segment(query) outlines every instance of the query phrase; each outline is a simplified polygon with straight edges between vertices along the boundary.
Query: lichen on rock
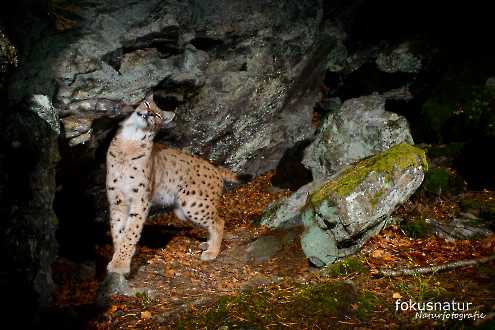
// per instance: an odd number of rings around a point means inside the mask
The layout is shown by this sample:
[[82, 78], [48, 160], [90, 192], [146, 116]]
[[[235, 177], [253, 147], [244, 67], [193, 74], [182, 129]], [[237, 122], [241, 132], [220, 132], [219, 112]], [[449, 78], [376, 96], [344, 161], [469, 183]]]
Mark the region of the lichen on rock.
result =
[[305, 229], [301, 237], [301, 245], [306, 256], [317, 266], [321, 267], [340, 258], [354, 253], [370, 238], [388, 224], [388, 219], [397, 206], [406, 201], [422, 183], [428, 164], [423, 150], [407, 144], [398, 144], [383, 152], [349, 166], [325, 180], [320, 181], [316, 180], [302, 187], [290, 196], [271, 205], [262, 217], [261, 223], [272, 228], [282, 228], [304, 224]]
[[334, 174], [349, 164], [387, 149], [401, 143], [413, 144], [413, 141], [407, 120], [403, 117], [391, 112], [385, 111], [385, 104], [387, 97], [377, 94], [346, 100], [339, 111], [329, 114], [314, 141], [305, 151], [303, 165], [311, 171], [314, 179], [324, 179]]
[[358, 185], [362, 183], [371, 172], [382, 173], [385, 175], [385, 180], [389, 180], [395, 169], [404, 170], [418, 165], [418, 159], [420, 159], [420, 164], [426, 172], [428, 168], [425, 152], [422, 150], [407, 144], [400, 144], [390, 148], [385, 152], [364, 160], [351, 167], [344, 170], [332, 180], [327, 181], [319, 190], [310, 195], [309, 201], [312, 205], [316, 205], [333, 194], [342, 197], [349, 195]]
[[320, 266], [330, 263], [341, 257], [354, 253], [371, 237], [377, 233], [386, 225], [387, 219], [397, 206], [406, 201], [421, 184], [424, 178], [424, 173], [429, 168], [424, 151], [408, 144], [400, 144], [390, 148], [386, 151], [361, 161], [339, 172], [310, 194], [303, 211], [303, 222], [306, 229], [301, 238], [301, 244], [306, 255], [315, 265]]

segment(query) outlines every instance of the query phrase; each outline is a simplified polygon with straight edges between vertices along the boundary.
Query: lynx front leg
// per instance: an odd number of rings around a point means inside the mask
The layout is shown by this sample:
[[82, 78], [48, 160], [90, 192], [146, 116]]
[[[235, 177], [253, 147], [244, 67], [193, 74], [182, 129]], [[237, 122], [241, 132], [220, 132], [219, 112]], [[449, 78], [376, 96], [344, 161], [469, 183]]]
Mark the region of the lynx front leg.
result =
[[143, 199], [140, 196], [138, 202], [131, 203], [128, 215], [127, 222], [119, 239], [119, 244], [115, 248], [113, 257], [107, 268], [108, 271], [122, 274], [126, 274], [130, 272], [131, 261], [136, 249], [136, 245], [140, 237], [144, 223], [148, 214], [150, 205]]
[[121, 192], [113, 192], [108, 194], [108, 196], [110, 207], [110, 225], [114, 251], [117, 250], [117, 246], [118, 246], [126, 224], [129, 212], [129, 204]]

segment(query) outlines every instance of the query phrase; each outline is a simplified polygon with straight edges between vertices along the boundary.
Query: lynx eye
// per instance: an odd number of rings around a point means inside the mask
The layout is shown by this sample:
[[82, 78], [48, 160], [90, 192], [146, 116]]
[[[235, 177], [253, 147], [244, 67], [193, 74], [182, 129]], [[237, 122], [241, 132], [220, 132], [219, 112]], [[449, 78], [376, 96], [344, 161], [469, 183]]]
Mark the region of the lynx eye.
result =
[[144, 102], [147, 108], [150, 109], [150, 104], [146, 101]]

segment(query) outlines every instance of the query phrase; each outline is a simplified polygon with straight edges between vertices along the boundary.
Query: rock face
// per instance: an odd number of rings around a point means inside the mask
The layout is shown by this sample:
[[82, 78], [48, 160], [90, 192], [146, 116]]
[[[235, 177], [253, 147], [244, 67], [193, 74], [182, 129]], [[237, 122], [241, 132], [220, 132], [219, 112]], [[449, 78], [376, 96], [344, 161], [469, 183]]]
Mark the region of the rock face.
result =
[[3, 88], [4, 80], [6, 73], [12, 68], [17, 65], [17, 53], [15, 47], [11, 43], [8, 38], [4, 35], [0, 28], [0, 88]]
[[0, 29], [0, 71], [2, 74], [7, 72], [11, 66], [15, 66], [17, 63], [17, 57], [16, 53], [17, 53], [15, 48], [9, 40], [3, 33]]
[[317, 267], [333, 262], [338, 258], [354, 253], [371, 237], [380, 231], [385, 225], [388, 217], [398, 205], [407, 200], [422, 182], [427, 165], [424, 151], [406, 144], [399, 144], [381, 153], [346, 168], [325, 181], [313, 182], [303, 187], [287, 199], [275, 204], [265, 212], [262, 222], [271, 227], [291, 226], [303, 222], [305, 230], [301, 238], [301, 244], [305, 254]]
[[416, 73], [420, 71], [422, 67], [421, 58], [410, 51], [410, 45], [407, 43], [403, 43], [396, 47], [395, 49], [380, 53], [377, 57], [375, 61], [379, 69], [385, 72], [392, 73], [400, 72], [411, 73]]
[[[31, 40], [29, 55], [22, 55], [23, 67], [15, 76], [9, 92], [13, 102], [34, 94], [47, 94], [59, 108], [70, 107], [73, 103], [100, 98], [131, 104], [139, 102], [147, 91], [154, 89], [160, 105], [167, 109], [176, 108], [177, 118], [173, 137], [177, 145], [238, 171], [258, 174], [274, 168], [287, 148], [311, 136], [314, 130], [311, 125], [312, 111], [326, 67], [327, 55], [335, 44], [335, 40], [320, 31], [323, 10], [319, 1], [224, 1], [216, 0], [184, 2], [155, 0], [138, 2], [129, 0], [118, 2], [107, 0], [98, 2], [82, 1], [70, 8], [78, 18], [62, 33], [49, 34], [41, 39]], [[87, 142], [94, 133], [89, 128], [96, 118], [112, 114], [103, 112], [82, 114], [69, 120], [71, 145]]]
[[39, 307], [46, 307], [50, 303], [55, 286], [52, 280], [51, 266], [57, 255], [58, 246], [55, 236], [58, 221], [52, 207], [55, 194], [55, 169], [59, 156], [56, 130], [50, 125], [49, 119], [56, 115], [52, 112], [54, 108], [43, 96], [39, 96], [26, 108], [17, 108], [2, 114], [0, 124], [3, 133], [0, 138], [2, 153], [0, 157], [0, 166], [2, 173], [0, 185], [1, 227], [2, 274], [6, 274], [1, 283], [1, 289], [9, 298], [9, 303], [13, 308], [11, 316], [22, 312], [21, 323], [28, 322]]
[[386, 96], [371, 95], [345, 101], [339, 111], [329, 114], [313, 143], [306, 149], [303, 164], [312, 171], [314, 180], [322, 180], [337, 172], [345, 166], [364, 158], [375, 154], [401, 143], [413, 143], [408, 124], [406, 119], [394, 113], [385, 111]]

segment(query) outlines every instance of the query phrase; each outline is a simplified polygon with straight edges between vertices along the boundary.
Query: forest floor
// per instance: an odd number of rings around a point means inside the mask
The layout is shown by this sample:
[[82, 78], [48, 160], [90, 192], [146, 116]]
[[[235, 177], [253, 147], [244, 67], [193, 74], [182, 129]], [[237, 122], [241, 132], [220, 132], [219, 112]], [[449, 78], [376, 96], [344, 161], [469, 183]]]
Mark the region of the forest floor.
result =
[[[142, 291], [134, 297], [114, 296], [109, 307], [98, 311], [94, 306], [97, 288], [104, 275], [104, 265], [111, 258], [112, 244], [98, 245], [99, 268], [93, 273], [62, 259], [54, 266], [59, 290], [53, 310], [66, 318], [57, 318], [57, 327], [76, 328], [73, 319], [78, 318], [77, 327], [88, 329], [232, 329], [236, 328], [251, 329], [279, 328], [300, 329], [322, 329], [338, 327], [342, 329], [429, 328], [493, 328], [495, 316], [495, 262], [491, 262], [432, 274], [390, 277], [378, 276], [377, 270], [442, 264], [447, 262], [477, 258], [495, 253], [495, 235], [478, 240], [446, 240], [433, 235], [415, 235], [398, 225], [390, 226], [368, 242], [359, 254], [323, 270], [312, 267], [302, 253], [296, 233], [270, 232], [267, 228], [252, 225], [269, 203], [291, 192], [274, 189], [270, 183], [270, 173], [225, 194], [222, 201], [223, 216], [226, 221], [226, 233], [219, 258], [210, 262], [200, 262], [200, 244], [207, 237], [205, 232], [180, 221], [167, 213], [151, 217], [144, 230], [129, 278], [129, 285]], [[447, 220], [459, 213], [459, 203], [454, 200], [417, 194], [395, 212], [399, 217], [431, 216], [438, 220]], [[414, 311], [396, 308], [412, 302], [471, 303], [464, 314], [484, 313], [485, 318], [476, 320], [437, 320], [417, 318]], [[270, 237], [253, 253], [252, 242], [261, 237]], [[480, 192], [484, 198], [495, 199], [495, 192]]]

